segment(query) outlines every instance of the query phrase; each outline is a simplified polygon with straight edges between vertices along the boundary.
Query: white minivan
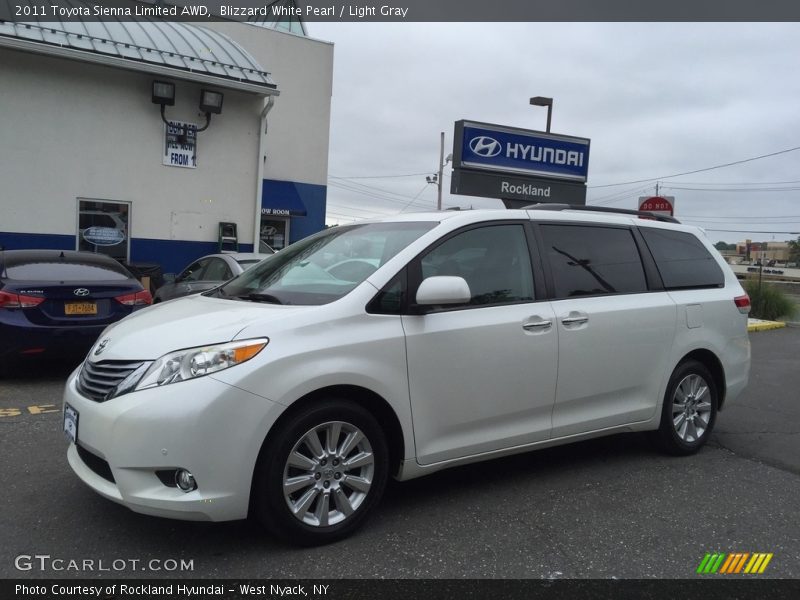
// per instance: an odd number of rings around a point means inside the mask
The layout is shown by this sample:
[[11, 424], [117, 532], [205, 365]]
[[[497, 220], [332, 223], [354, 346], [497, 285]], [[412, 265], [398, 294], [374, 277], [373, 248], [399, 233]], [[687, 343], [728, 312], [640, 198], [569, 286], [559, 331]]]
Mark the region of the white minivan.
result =
[[693, 454], [709, 439], [718, 411], [741, 392], [748, 380], [750, 349], [746, 328], [749, 300], [732, 272], [700, 230], [665, 219], [544, 205], [531, 210], [493, 210], [410, 214], [330, 228], [293, 245], [214, 290], [144, 309], [108, 328], [67, 383], [64, 396], [64, 428], [70, 440], [67, 460], [78, 476], [95, 491], [138, 512], [181, 519], [222, 521], [255, 516], [273, 533], [295, 544], [324, 544], [351, 534], [376, 506], [389, 476], [405, 480], [453, 466], [618, 432], [647, 431], [666, 452]]

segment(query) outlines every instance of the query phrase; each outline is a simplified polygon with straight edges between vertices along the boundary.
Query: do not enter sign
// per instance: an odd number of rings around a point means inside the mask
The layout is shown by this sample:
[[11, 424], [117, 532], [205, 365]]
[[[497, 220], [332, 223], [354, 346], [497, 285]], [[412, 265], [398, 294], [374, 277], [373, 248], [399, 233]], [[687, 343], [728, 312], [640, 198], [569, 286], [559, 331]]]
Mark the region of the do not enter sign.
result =
[[650, 197], [639, 197], [639, 211], [646, 211], [661, 215], [674, 216], [674, 197], [670, 196], [654, 196]]

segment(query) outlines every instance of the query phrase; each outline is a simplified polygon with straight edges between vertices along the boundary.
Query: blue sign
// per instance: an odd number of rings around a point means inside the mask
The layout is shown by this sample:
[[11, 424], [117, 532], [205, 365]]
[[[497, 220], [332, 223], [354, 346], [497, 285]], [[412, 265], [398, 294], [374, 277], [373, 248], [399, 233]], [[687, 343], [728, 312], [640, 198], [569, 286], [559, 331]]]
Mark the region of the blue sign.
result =
[[565, 180], [576, 182], [586, 182], [588, 174], [589, 154], [589, 139], [553, 134], [475, 122], [462, 121], [456, 124], [463, 124], [463, 133], [460, 146], [460, 167]]

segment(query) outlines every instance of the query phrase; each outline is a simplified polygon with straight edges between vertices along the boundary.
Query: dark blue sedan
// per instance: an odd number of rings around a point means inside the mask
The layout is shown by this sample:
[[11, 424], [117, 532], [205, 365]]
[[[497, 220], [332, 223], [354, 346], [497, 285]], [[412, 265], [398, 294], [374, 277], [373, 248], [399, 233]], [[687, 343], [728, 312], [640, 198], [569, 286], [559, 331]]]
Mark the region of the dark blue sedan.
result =
[[0, 250], [0, 372], [18, 358], [40, 355], [78, 359], [84, 356], [103, 330], [110, 324], [152, 303], [152, 297], [124, 266], [109, 256], [87, 252], [51, 250]]

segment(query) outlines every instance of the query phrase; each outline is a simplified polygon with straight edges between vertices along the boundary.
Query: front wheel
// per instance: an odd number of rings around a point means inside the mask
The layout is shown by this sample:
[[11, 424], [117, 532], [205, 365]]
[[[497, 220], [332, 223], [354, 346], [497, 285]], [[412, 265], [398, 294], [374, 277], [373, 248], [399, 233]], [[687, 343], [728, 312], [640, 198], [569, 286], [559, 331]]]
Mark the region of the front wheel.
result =
[[347, 400], [331, 399], [306, 408], [279, 425], [280, 430], [270, 437], [263, 450], [256, 473], [255, 515], [268, 530], [290, 543], [308, 546], [328, 543], [347, 537], [362, 524], [379, 500], [385, 487], [389, 469], [388, 450], [384, 433], [374, 417], [362, 407]]
[[696, 452], [708, 441], [715, 423], [719, 399], [717, 387], [711, 374], [703, 364], [694, 360], [688, 360], [677, 366], [670, 379], [663, 403], [660, 428], [652, 433], [652, 438], [661, 449], [673, 455], [688, 455]]

